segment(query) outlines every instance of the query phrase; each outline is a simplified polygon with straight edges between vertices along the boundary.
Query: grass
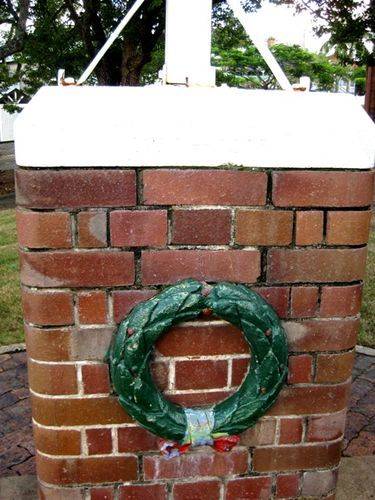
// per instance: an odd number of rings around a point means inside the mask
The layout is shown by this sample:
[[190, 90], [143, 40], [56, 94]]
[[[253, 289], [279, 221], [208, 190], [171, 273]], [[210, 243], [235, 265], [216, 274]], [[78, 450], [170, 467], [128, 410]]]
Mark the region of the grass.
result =
[[15, 210], [2, 210], [0, 213], [0, 345], [5, 345], [24, 342], [19, 277], [19, 272], [17, 248], [16, 237]]
[[[18, 261], [16, 235], [15, 214], [14, 210], [0, 210], [0, 345], [5, 345], [23, 342], [24, 336], [23, 332], [21, 303], [18, 270]], [[375, 348], [375, 230], [371, 235], [368, 248], [369, 252], [362, 310], [362, 324], [359, 339], [359, 344]]]

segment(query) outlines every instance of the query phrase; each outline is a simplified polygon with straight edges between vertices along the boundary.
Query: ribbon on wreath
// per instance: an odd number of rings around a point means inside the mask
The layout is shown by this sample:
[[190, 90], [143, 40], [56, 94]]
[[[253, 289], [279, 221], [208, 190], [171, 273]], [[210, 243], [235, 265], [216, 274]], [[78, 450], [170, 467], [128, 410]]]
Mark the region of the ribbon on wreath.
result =
[[184, 409], [187, 422], [187, 428], [185, 436], [182, 443], [160, 439], [159, 442], [159, 448], [162, 454], [169, 458], [177, 457], [187, 452], [191, 447], [204, 446], [212, 446], [217, 452], [228, 452], [239, 442], [240, 438], [236, 435], [226, 435], [220, 434], [216, 435], [212, 433], [214, 425], [214, 414], [212, 409], [188, 409]]

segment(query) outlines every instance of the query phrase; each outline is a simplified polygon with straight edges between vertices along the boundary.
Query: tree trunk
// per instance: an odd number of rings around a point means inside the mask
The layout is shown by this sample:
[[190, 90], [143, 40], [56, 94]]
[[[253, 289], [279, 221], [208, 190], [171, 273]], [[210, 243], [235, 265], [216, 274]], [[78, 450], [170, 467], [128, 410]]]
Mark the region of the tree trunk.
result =
[[375, 65], [369, 65], [367, 68], [366, 90], [365, 101], [365, 108], [371, 118], [375, 121]]

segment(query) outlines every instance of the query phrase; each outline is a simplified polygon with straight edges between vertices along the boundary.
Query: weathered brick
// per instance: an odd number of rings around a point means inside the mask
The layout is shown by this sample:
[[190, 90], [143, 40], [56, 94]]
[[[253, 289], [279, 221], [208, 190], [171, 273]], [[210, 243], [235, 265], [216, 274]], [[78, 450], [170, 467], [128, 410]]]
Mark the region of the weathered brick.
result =
[[250, 358], [234, 358], [232, 361], [232, 386], [237, 386], [241, 384], [244, 378], [248, 371], [251, 362]]
[[335, 466], [339, 463], [341, 454], [341, 442], [335, 442], [330, 444], [314, 445], [306, 445], [258, 448], [254, 449], [253, 462], [254, 471], [258, 472], [281, 471], [322, 468]]
[[227, 361], [223, 360], [214, 361], [202, 360], [194, 360], [190, 361], [178, 361], [175, 365], [175, 389], [201, 389], [220, 388], [226, 386], [227, 382], [227, 372], [228, 368]]
[[201, 481], [178, 483], [174, 484], [172, 493], [174, 500], [212, 500], [220, 498], [221, 483], [217, 480], [211, 480], [207, 481]]
[[287, 333], [289, 348], [293, 351], [321, 351], [344, 350], [349, 349], [355, 346], [359, 328], [359, 319], [349, 319], [345, 320], [335, 319], [327, 321], [314, 320], [298, 322], [285, 322], [284, 327]]
[[[66, 487], [68, 488], [60, 487], [53, 487], [42, 484], [39, 481], [38, 488], [38, 493], [40, 500], [82, 500], [85, 493], [83, 488], [75, 487]], [[96, 497], [96, 500], [104, 500], [104, 498]]]
[[152, 500], [167, 500], [167, 494], [166, 485], [162, 484], [133, 484], [131, 485], [126, 485], [120, 486], [119, 491], [119, 500], [143, 500], [147, 499]]
[[88, 450], [89, 455], [108, 454], [112, 452], [112, 440], [111, 429], [105, 428], [99, 428], [95, 429], [86, 429], [86, 438]]
[[320, 317], [339, 317], [354, 316], [358, 314], [360, 310], [362, 297], [362, 285], [354, 285], [350, 286], [326, 286], [322, 288], [321, 296], [320, 313]]
[[261, 500], [268, 500], [271, 496], [272, 481], [271, 477], [246, 477], [242, 478], [230, 479], [226, 486], [226, 500], [252, 499]]
[[94, 488], [90, 489], [90, 500], [113, 500], [114, 498], [114, 488], [112, 487], [104, 487], [100, 488]]
[[26, 344], [29, 357], [35, 359], [43, 361], [66, 361], [70, 360], [70, 344], [72, 332], [72, 328], [56, 329], [40, 329], [26, 325], [25, 328]]
[[290, 356], [288, 362], [288, 384], [294, 384], [307, 383], [312, 382], [312, 373], [313, 359], [311, 355], [307, 354], [306, 355]]
[[286, 172], [273, 172], [273, 191], [272, 198], [275, 206], [290, 207], [355, 207], [368, 206], [372, 203], [373, 187], [373, 172], [351, 172], [347, 171], [343, 172], [337, 171], [333, 172], [323, 171], [290, 171]]
[[51, 455], [80, 455], [81, 451], [81, 432], [77, 430], [68, 430], [45, 428], [34, 424], [33, 433], [36, 449], [41, 452]]
[[22, 301], [24, 317], [25, 321], [38, 325], [60, 326], [65, 325], [70, 325], [74, 323], [73, 300], [72, 292], [51, 290], [52, 291], [39, 291], [22, 288]]
[[82, 366], [82, 380], [84, 392], [86, 394], [104, 394], [110, 392], [109, 369], [107, 364], [90, 364]]
[[273, 283], [280, 283], [289, 282], [293, 283], [306, 282], [326, 282], [355, 281], [360, 280], [364, 277], [366, 262], [367, 250], [364, 248], [346, 249], [273, 249], [269, 251], [268, 259], [267, 278], [268, 282]]
[[16, 219], [19, 246], [31, 248], [72, 248], [72, 239], [70, 217], [70, 213], [60, 212], [35, 212], [23, 211], [18, 209], [16, 212]]
[[112, 340], [115, 329], [115, 327], [109, 327], [101, 326], [99, 327], [94, 327], [76, 328], [72, 330], [70, 353], [72, 360], [87, 361], [98, 361], [102, 362], [108, 350], [108, 347]]
[[37, 455], [37, 468], [39, 479], [50, 484], [66, 485], [73, 484], [90, 484], [133, 481], [137, 479], [137, 459], [135, 456], [117, 457], [96, 457], [59, 459], [45, 456]]
[[240, 444], [251, 447], [258, 446], [266, 445], [270, 445], [274, 443], [276, 431], [276, 420], [268, 418], [266, 419], [262, 419], [257, 422], [254, 427], [250, 428], [243, 432], [240, 436]]
[[33, 416], [36, 422], [48, 426], [66, 426], [112, 424], [130, 423], [132, 420], [122, 408], [118, 402], [117, 397], [74, 398], [65, 399], [63, 398], [47, 398], [31, 395]]
[[331, 245], [358, 245], [367, 243], [368, 239], [371, 219], [371, 211], [328, 211], [327, 226], [327, 243]]
[[28, 369], [29, 381], [30, 387], [33, 391], [41, 394], [62, 395], [76, 394], [78, 391], [76, 369], [75, 365], [61, 364], [42, 364], [29, 360]]
[[101, 169], [81, 170], [77, 169], [59, 170], [44, 169], [40, 170], [30, 170], [16, 169], [15, 175], [16, 179], [16, 196], [18, 205], [31, 208], [69, 208], [133, 206], [136, 202], [136, 183], [134, 170], [113, 170]]
[[355, 357], [355, 353], [352, 351], [339, 354], [318, 354], [316, 365], [316, 381], [320, 383], [329, 382], [342, 382], [348, 379], [351, 375]]
[[350, 384], [348, 382], [341, 384], [300, 386], [286, 387], [282, 390], [275, 404], [268, 410], [267, 415], [274, 416], [303, 415], [314, 413], [318, 413], [337, 412], [345, 409], [348, 401], [350, 390]]
[[256, 250], [226, 250], [220, 251], [198, 250], [166, 250], [164, 251], [146, 251], [142, 252], [142, 283], [145, 285], [168, 284], [187, 278], [192, 278], [210, 281], [227, 281], [251, 283], [255, 282], [259, 276], [260, 272], [260, 253]]
[[222, 245], [230, 243], [231, 235], [231, 210], [211, 209], [188, 210], [180, 209], [175, 209], [173, 213], [172, 238], [172, 243], [176, 244], [203, 245]]
[[166, 170], [152, 169], [143, 172], [143, 186], [144, 204], [149, 205], [244, 205], [264, 205], [266, 200], [267, 178], [266, 173], [231, 170], [184, 170], [170, 169]]
[[211, 355], [238, 354], [244, 354], [249, 353], [249, 347], [241, 331], [237, 328], [229, 323], [218, 321], [211, 321], [204, 323], [193, 323], [175, 326], [171, 329], [157, 341], [156, 346], [157, 351], [165, 356], [188, 356]]
[[81, 251], [79, 252], [62, 251], [58, 252], [20, 252], [21, 272], [21, 281], [26, 285], [40, 287], [76, 287], [113, 286], [130, 285], [134, 283], [134, 256], [132, 252], [97, 251], [89, 252]]
[[292, 242], [293, 220], [293, 213], [290, 211], [266, 210], [238, 210], [236, 218], [236, 234], [235, 239], [237, 244], [244, 245], [252, 245], [269, 246], [273, 245], [282, 246], [288, 245]]
[[189, 407], [197, 407], [217, 404], [218, 403], [227, 398], [233, 393], [233, 391], [225, 390], [209, 391], [208, 393], [207, 391], [198, 392], [200, 391], [181, 393], [183, 394], [168, 394], [167, 398], [171, 401], [182, 406]]
[[346, 418], [346, 411], [341, 411], [341, 412], [328, 415], [314, 416], [308, 418], [306, 440], [311, 442], [335, 440], [342, 436], [345, 428]]
[[318, 287], [309, 287], [306, 286], [302, 287], [291, 287], [291, 317], [296, 318], [304, 318], [311, 317], [315, 316], [317, 311], [318, 305], [318, 298], [319, 292]]
[[297, 211], [296, 216], [296, 245], [301, 246], [313, 245], [321, 243], [323, 239], [324, 215], [323, 211], [309, 210], [311, 211]]
[[142, 246], [157, 247], [162, 247], [166, 245], [167, 241], [167, 210], [143, 210], [141, 211], [114, 211], [110, 213], [110, 223], [111, 245], [117, 247], [138, 247]]
[[280, 421], [280, 427], [279, 444], [293, 444], [300, 443], [302, 439], [303, 425], [301, 418], [281, 418]]
[[113, 307], [114, 321], [118, 323], [123, 320], [126, 315], [139, 303], [145, 301], [154, 296], [158, 292], [155, 290], [151, 290], [143, 289], [141, 290], [117, 290], [112, 293], [113, 299]]
[[254, 288], [252, 289], [262, 297], [273, 307], [280, 318], [288, 318], [289, 294], [290, 287], [285, 287], [279, 286], [277, 287], [268, 287]]
[[306, 496], [323, 497], [334, 489], [335, 489], [337, 481], [337, 470], [327, 470], [325, 471], [311, 471], [303, 473], [302, 482], [302, 495]]
[[87, 292], [79, 292], [77, 298], [78, 316], [80, 324], [105, 324], [107, 319], [106, 293], [102, 291], [87, 291]]
[[146, 480], [182, 478], [201, 476], [214, 476], [223, 477], [234, 474], [242, 474], [247, 471], [248, 463], [248, 450], [238, 447], [229, 452], [220, 454], [210, 450], [203, 452], [198, 451], [185, 454], [172, 460], [159, 455], [145, 456], [143, 463], [144, 476]]
[[276, 481], [276, 498], [281, 499], [291, 498], [295, 498], [299, 496], [299, 474], [283, 474], [277, 476]]
[[165, 391], [168, 387], [169, 375], [169, 362], [162, 362], [154, 361], [150, 363], [150, 368], [153, 380], [154, 380], [156, 385], [161, 391]]
[[93, 211], [88, 212], [80, 212], [77, 217], [78, 246], [82, 248], [102, 248], [107, 246], [107, 215], [105, 212]]
[[146, 430], [140, 427], [123, 427], [118, 429], [118, 448], [119, 452], [133, 452], [150, 451], [154, 451], [158, 449], [157, 442], [157, 437]]

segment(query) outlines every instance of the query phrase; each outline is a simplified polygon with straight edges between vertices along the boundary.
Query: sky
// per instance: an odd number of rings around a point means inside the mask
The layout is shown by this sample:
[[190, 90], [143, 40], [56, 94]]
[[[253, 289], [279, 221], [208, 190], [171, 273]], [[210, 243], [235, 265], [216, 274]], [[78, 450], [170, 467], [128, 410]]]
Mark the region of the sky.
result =
[[257, 24], [257, 28], [263, 32], [265, 38], [274, 37], [277, 42], [288, 44], [298, 44], [314, 52], [318, 52], [326, 39], [316, 37], [313, 32], [313, 18], [307, 13], [295, 14], [294, 8], [283, 5], [275, 5], [265, 1], [261, 9], [252, 15]]

